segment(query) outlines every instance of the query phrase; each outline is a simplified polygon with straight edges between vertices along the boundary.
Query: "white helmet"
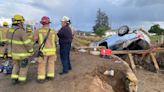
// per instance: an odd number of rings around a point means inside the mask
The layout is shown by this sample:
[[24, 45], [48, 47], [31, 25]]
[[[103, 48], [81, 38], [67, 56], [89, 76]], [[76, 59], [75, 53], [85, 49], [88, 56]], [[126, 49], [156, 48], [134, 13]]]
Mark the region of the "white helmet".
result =
[[71, 22], [70, 23], [70, 18], [66, 16], [63, 16], [61, 20], [61, 21], [65, 21], [70, 24]]

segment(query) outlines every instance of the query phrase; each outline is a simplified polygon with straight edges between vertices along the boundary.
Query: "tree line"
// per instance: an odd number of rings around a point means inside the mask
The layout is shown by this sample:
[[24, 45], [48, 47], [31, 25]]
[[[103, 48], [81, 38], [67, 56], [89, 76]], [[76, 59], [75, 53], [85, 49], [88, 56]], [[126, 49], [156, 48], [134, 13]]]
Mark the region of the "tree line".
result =
[[[110, 30], [111, 28], [109, 25], [109, 18], [107, 14], [103, 11], [100, 9], [98, 9], [96, 17], [95, 24], [93, 27], [93, 30], [96, 35], [101, 36], [105, 35], [106, 31]], [[155, 34], [160, 35], [164, 34], [164, 29], [159, 26], [161, 25], [157, 24], [154, 24], [156, 25], [151, 26], [149, 30], [147, 31], [150, 33], [157, 33]]]

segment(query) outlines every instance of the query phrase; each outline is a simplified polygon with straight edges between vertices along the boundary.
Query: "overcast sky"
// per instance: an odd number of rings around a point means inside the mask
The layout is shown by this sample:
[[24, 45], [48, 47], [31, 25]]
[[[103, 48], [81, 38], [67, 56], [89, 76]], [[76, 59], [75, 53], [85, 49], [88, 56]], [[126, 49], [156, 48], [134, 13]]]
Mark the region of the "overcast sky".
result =
[[164, 0], [0, 0], [0, 17], [9, 18], [10, 18], [15, 14], [22, 14], [26, 19], [27, 20], [40, 21], [40, 18], [44, 15], [46, 15], [50, 17], [52, 22], [57, 30], [60, 26], [60, 18], [65, 15], [70, 17], [72, 21], [74, 27], [81, 30], [88, 31], [92, 30], [92, 26], [93, 26], [96, 19], [96, 13], [99, 8], [106, 12], [106, 13], [109, 17], [109, 22], [113, 29], [117, 28], [122, 25], [128, 25], [133, 28], [137, 28], [142, 27], [146, 29], [147, 29], [154, 24], [158, 23], [159, 24], [164, 28]]

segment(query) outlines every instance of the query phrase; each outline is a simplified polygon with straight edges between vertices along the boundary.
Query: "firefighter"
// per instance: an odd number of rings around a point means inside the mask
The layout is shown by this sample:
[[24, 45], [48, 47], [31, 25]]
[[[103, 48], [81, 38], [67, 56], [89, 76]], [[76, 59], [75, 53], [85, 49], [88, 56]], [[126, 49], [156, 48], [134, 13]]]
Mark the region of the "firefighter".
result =
[[5, 49], [6, 47], [5, 46], [7, 42], [6, 35], [9, 29], [8, 24], [6, 21], [3, 22], [3, 26], [4, 27], [0, 28], [0, 57], [3, 57], [4, 55]]
[[33, 31], [30, 25], [27, 25], [26, 28], [27, 33], [29, 38], [32, 39], [33, 35]]
[[13, 68], [12, 72], [11, 77], [13, 84], [20, 83], [18, 82], [25, 83], [27, 79], [27, 73], [29, 66], [28, 57], [30, 57], [32, 55], [33, 51], [32, 45], [31, 43], [31, 39], [29, 39], [27, 34], [23, 26], [24, 24], [25, 19], [24, 18], [22, 15], [15, 15], [12, 19], [12, 27], [9, 31], [7, 35], [8, 43], [10, 46], [12, 58], [14, 62]]
[[10, 70], [10, 73], [12, 68], [9, 69], [9, 67], [6, 71], [6, 69], [4, 70], [4, 66], [7, 66], [11, 64], [12, 63], [8, 61], [11, 61], [7, 59], [9, 59], [9, 56], [11, 60], [11, 54], [9, 54], [7, 46], [7, 42], [6, 35], [9, 29], [9, 26], [7, 22], [5, 21], [3, 22], [3, 26], [4, 27], [0, 28], [0, 55], [1, 61], [0, 62], [2, 67], [0, 68], [0, 72], [4, 71], [3, 72], [5, 73], [9, 73]]
[[[55, 69], [56, 53], [56, 43], [57, 39], [56, 32], [52, 29], [50, 27], [50, 22], [51, 24], [49, 17], [45, 16], [44, 15], [41, 19], [40, 23], [42, 24], [42, 27], [38, 29], [38, 30], [34, 32], [34, 38], [33, 36], [34, 41], [37, 41], [38, 39], [39, 46], [42, 46], [42, 50], [41, 48], [40, 50], [43, 55], [41, 58], [41, 55], [38, 59], [38, 71], [37, 78], [38, 82], [45, 82], [46, 79], [50, 79], [50, 80], [54, 79], [55, 75]], [[47, 69], [47, 74], [46, 72]]]

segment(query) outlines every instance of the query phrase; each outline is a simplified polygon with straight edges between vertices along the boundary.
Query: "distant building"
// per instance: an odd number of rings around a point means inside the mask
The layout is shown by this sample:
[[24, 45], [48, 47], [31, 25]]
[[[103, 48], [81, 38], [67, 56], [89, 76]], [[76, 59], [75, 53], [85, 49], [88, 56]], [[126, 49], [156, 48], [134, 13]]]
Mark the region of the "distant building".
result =
[[92, 32], [86, 32], [84, 31], [76, 30], [76, 35], [83, 36], [95, 36], [96, 34]]
[[84, 32], [76, 32], [77, 35], [82, 36], [86, 36], [86, 33]]
[[150, 36], [158, 35], [156, 33], [149, 33]]

